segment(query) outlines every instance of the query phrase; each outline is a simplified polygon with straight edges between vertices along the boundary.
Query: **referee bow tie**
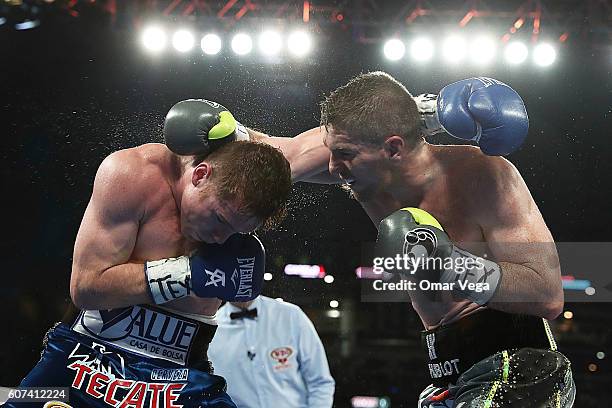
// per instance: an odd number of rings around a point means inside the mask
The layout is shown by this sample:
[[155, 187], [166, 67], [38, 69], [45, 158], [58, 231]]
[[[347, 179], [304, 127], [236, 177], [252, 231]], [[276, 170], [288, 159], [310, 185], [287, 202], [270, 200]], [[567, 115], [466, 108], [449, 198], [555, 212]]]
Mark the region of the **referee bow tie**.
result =
[[230, 317], [233, 321], [235, 319], [248, 318], [253, 319], [258, 316], [257, 315], [257, 310], [258, 309], [255, 308], [248, 310], [243, 310], [239, 312], [236, 312], [230, 313]]

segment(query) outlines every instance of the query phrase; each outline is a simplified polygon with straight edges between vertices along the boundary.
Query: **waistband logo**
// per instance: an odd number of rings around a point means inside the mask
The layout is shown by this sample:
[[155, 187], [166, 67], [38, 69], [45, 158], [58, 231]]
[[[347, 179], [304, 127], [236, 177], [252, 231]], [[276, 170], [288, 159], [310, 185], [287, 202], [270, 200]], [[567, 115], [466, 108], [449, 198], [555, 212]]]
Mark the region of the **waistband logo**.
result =
[[431, 379], [437, 379], [441, 378], [460, 374], [460, 370], [459, 366], [460, 358], [456, 358], [454, 359], [448, 360], [438, 363], [429, 363], [428, 366], [430, 373]]
[[188, 381], [189, 369], [153, 369], [151, 372], [151, 380], [156, 381]]
[[434, 342], [435, 344], [435, 333], [431, 333], [426, 335], [426, 342], [428, 350], [429, 358], [431, 360], [433, 360], [437, 358], [435, 347]]
[[114, 351], [107, 351], [106, 346], [93, 342], [91, 347], [78, 343], [68, 357], [68, 361], [72, 363], [77, 363], [92, 370], [100, 372], [110, 377], [117, 377], [126, 378], [124, 357]]
[[87, 310], [82, 312], [74, 326], [73, 330], [111, 343], [125, 349], [152, 357], [164, 359], [175, 362], [186, 363], [188, 350], [197, 332], [197, 325], [192, 322], [167, 314], [139, 306], [135, 306], [116, 310], [106, 311]]

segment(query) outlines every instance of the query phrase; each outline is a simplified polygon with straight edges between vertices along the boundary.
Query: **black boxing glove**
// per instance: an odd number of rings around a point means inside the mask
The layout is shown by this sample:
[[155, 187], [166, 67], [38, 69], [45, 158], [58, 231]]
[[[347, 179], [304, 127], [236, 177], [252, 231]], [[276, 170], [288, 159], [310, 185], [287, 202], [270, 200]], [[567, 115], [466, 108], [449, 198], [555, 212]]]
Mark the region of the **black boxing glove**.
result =
[[245, 127], [241, 125], [225, 107], [217, 103], [203, 99], [189, 99], [177, 103], [171, 108], [166, 117], [163, 132], [166, 146], [173, 152], [180, 155], [205, 155], [228, 142], [238, 140], [249, 140], [249, 135]]
[[[420, 288], [421, 280], [441, 284], [446, 287], [458, 298], [466, 299], [483, 306], [489, 302], [499, 286], [502, 276], [501, 267], [495, 262], [475, 255], [456, 246], [447, 235], [438, 221], [426, 211], [416, 208], [402, 208], [387, 217], [380, 222], [376, 246], [374, 265], [379, 271], [394, 274], [399, 274], [411, 281], [418, 282]], [[431, 296], [434, 291], [428, 291]]]

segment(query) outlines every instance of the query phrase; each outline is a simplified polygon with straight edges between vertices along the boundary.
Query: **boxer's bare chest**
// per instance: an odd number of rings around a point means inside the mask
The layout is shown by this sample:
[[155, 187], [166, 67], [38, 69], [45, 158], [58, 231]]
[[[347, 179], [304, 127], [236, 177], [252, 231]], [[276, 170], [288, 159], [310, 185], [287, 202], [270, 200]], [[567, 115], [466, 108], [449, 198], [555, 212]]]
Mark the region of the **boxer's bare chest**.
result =
[[482, 242], [484, 238], [477, 221], [477, 209], [473, 208], [474, 197], [471, 196], [472, 192], [449, 183], [445, 180], [440, 180], [428, 190], [424, 196], [417, 201], [404, 201], [396, 199], [390, 195], [384, 195], [368, 203], [361, 204], [375, 225], [395, 211], [405, 207], [415, 207], [423, 209], [433, 215], [440, 223], [453, 242]]
[[[151, 193], [151, 197], [144, 197], [148, 202], [147, 206], [148, 210], [140, 224], [131, 260], [136, 261], [146, 261], [187, 255], [197, 248], [197, 243], [186, 239], [181, 233], [180, 226], [180, 216], [170, 189], [167, 185], [160, 183], [160, 189]], [[181, 312], [209, 315], [215, 314], [221, 302], [217, 299], [204, 299], [189, 297], [165, 304], [164, 306]]]

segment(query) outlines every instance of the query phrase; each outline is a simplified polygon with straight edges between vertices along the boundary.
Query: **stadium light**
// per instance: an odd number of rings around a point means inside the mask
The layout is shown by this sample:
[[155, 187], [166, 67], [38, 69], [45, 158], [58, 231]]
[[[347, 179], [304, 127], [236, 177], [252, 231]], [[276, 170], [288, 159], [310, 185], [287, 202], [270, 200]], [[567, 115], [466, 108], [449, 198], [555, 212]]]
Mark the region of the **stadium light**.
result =
[[473, 62], [479, 64], [485, 64], [490, 63], [495, 55], [496, 49], [495, 43], [491, 38], [487, 37], [477, 37], [472, 43], [470, 49], [470, 56]]
[[557, 54], [555, 48], [551, 45], [547, 43], [543, 43], [536, 46], [533, 52], [534, 61], [536, 65], [544, 67], [552, 65], [555, 62]]
[[253, 45], [251, 37], [247, 34], [243, 33], [237, 33], [233, 38], [231, 44], [232, 49], [236, 54], [241, 55], [245, 55], [250, 53]]
[[419, 38], [414, 40], [411, 44], [410, 49], [411, 56], [414, 60], [424, 62], [429, 61], [433, 57], [434, 51], [434, 46], [433, 42], [429, 39], [425, 38]]
[[172, 38], [172, 43], [175, 49], [180, 52], [183, 53], [190, 51], [194, 46], [195, 40], [193, 34], [185, 29], [180, 30], [176, 31]]
[[204, 53], [208, 55], [214, 55], [219, 53], [222, 47], [221, 38], [215, 34], [207, 34], [202, 38], [201, 43], [201, 48]]
[[512, 42], [508, 44], [505, 48], [504, 52], [504, 56], [507, 62], [511, 64], [516, 65], [523, 63], [527, 59], [528, 53], [528, 48], [524, 43], [516, 41], [518, 42]]
[[467, 53], [467, 45], [465, 39], [456, 35], [453, 35], [446, 38], [443, 43], [442, 48], [442, 55], [444, 59], [448, 62], [452, 64], [456, 64], [464, 60]]
[[385, 42], [383, 49], [384, 54], [387, 59], [391, 61], [395, 61], [399, 60], [404, 57], [405, 51], [405, 45], [401, 40], [397, 39], [390, 39]]
[[261, 52], [265, 55], [270, 55], [268, 56], [276, 55], [279, 53], [282, 47], [282, 38], [278, 32], [268, 30], [263, 32], [259, 37], [259, 47]]
[[288, 39], [288, 48], [291, 53], [296, 56], [300, 57], [304, 56], [309, 53], [312, 47], [312, 41], [308, 33], [301, 31], [296, 31], [291, 34]]
[[166, 33], [160, 28], [155, 26], [150, 26], [143, 31], [142, 36], [142, 42], [144, 47], [148, 50], [152, 52], [158, 52], [164, 49], [166, 45], [167, 41]]

